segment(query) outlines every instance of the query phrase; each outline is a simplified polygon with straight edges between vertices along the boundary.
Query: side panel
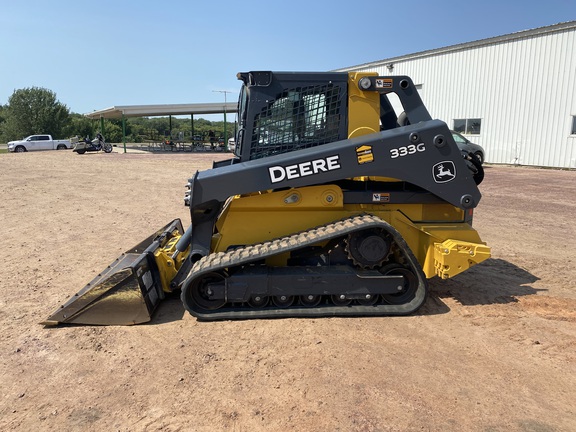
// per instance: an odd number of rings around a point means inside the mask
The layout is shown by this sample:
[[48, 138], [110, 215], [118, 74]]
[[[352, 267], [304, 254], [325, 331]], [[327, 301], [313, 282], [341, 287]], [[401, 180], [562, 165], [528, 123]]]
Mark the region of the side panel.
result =
[[[365, 213], [372, 214], [389, 223], [399, 231], [423, 268], [426, 277], [430, 278], [436, 275], [434, 256], [435, 245], [451, 239], [461, 242], [483, 244], [477, 233], [468, 223], [464, 222], [464, 212], [448, 204], [405, 204], [351, 205], [343, 203], [343, 194], [337, 186], [325, 185], [235, 198], [227, 203], [216, 225], [217, 233], [212, 238], [212, 252], [223, 252], [232, 247], [257, 243], [303, 231], [311, 228]], [[272, 264], [282, 265], [282, 262]]]

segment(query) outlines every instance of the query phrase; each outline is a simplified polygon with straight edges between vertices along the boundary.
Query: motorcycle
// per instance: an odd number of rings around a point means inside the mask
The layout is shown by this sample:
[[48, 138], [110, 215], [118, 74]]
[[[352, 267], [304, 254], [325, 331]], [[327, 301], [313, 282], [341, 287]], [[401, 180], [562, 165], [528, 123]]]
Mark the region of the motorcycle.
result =
[[77, 143], [73, 151], [79, 154], [84, 154], [85, 152], [102, 151], [108, 153], [112, 152], [112, 145], [105, 142], [104, 138], [99, 132], [93, 140], [91, 140], [87, 136], [84, 140]]

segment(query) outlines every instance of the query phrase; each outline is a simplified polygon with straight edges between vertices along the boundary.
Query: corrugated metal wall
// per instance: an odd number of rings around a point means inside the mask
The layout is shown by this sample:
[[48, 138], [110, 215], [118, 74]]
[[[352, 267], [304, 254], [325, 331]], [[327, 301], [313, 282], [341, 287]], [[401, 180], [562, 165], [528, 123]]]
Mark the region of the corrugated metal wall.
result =
[[395, 59], [392, 73], [388, 69], [386, 61], [363, 65], [361, 69], [355, 67], [348, 70], [366, 70], [375, 71], [382, 75], [409, 75], [416, 85], [421, 84], [420, 93], [431, 115], [444, 121], [452, 128], [454, 119], [478, 118], [482, 119], [480, 135], [465, 135], [472, 141], [481, 145], [486, 149], [486, 162], [542, 166], [576, 168], [576, 135], [571, 135], [572, 116], [576, 116], [576, 25], [560, 31], [532, 34], [519, 38], [517, 33], [510, 35], [510, 39], [484, 45], [441, 50]]

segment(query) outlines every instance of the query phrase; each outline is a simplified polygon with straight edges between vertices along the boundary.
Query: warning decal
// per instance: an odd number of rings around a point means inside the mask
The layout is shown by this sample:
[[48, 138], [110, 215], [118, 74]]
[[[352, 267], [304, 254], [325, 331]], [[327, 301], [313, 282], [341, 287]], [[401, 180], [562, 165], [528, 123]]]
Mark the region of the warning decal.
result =
[[379, 78], [375, 80], [375, 84], [376, 88], [392, 88], [393, 84], [393, 79], [389, 78], [384, 79], [380, 78]]
[[372, 196], [372, 201], [375, 202], [383, 203], [386, 202], [390, 202], [390, 193], [373, 193]]
[[364, 145], [356, 148], [357, 157], [358, 163], [359, 164], [369, 163], [374, 161], [374, 158], [372, 150], [372, 146], [368, 145]]

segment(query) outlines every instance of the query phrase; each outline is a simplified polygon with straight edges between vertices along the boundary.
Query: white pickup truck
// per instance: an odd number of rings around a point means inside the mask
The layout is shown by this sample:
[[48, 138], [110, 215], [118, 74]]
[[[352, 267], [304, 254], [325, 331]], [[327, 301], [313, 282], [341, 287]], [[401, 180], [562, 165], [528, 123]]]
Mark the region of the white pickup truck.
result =
[[21, 152], [41, 150], [59, 150], [72, 149], [73, 145], [70, 140], [53, 140], [52, 136], [48, 134], [40, 134], [38, 135], [31, 135], [21, 140], [8, 142], [7, 146], [10, 152]]

